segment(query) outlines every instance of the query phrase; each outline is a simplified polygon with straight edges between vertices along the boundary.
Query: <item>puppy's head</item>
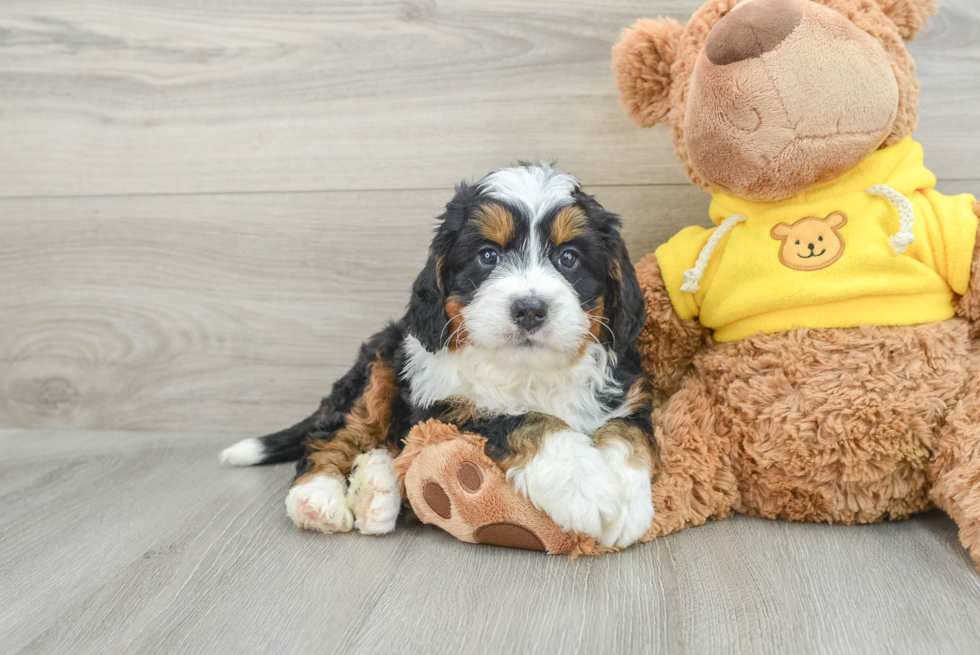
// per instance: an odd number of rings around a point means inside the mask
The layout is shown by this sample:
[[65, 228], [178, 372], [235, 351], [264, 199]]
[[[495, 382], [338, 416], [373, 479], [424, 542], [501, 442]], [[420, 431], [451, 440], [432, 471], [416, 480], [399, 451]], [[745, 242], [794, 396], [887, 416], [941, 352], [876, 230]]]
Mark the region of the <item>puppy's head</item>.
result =
[[643, 298], [619, 231], [619, 220], [581, 190], [576, 180], [544, 163], [497, 170], [474, 185], [460, 185], [441, 219], [425, 268], [415, 282], [406, 322], [407, 329], [430, 352], [468, 348], [492, 351], [496, 357], [535, 361], [553, 357], [575, 359], [589, 343], [598, 342], [621, 353], [633, 343], [645, 319]]

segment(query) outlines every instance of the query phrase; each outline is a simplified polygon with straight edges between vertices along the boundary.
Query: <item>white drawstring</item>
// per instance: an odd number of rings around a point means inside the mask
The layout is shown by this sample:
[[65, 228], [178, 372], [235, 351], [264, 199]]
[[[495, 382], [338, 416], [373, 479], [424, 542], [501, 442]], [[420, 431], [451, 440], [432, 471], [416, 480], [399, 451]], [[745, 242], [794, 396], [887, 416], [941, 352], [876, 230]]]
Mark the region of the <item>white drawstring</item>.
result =
[[896, 254], [904, 253], [908, 245], [914, 242], [913, 228], [914, 224], [914, 209], [909, 199], [888, 185], [880, 184], [866, 188], [866, 192], [870, 195], [884, 198], [895, 206], [900, 216], [900, 231], [889, 238], [889, 243]]
[[725, 219], [709, 238], [699, 255], [693, 268], [686, 270], [683, 274], [684, 282], [681, 287], [681, 291], [694, 294], [701, 289], [697, 283], [701, 280], [715, 248], [720, 240], [737, 224], [747, 220], [747, 215], [735, 214]]

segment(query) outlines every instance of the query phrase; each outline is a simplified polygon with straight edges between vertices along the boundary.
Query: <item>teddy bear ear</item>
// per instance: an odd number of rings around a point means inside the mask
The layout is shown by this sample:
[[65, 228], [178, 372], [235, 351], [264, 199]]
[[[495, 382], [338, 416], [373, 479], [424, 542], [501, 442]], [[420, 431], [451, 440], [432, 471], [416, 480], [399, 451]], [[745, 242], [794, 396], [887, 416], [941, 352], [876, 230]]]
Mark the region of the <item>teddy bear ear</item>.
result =
[[923, 31], [930, 16], [938, 11], [937, 0], [876, 0], [877, 3], [897, 27], [902, 38], [907, 41], [911, 41], [917, 33]]
[[670, 107], [668, 99], [672, 80], [671, 67], [675, 60], [677, 47], [685, 29], [674, 19], [641, 19], [630, 28], [624, 29], [619, 42], [613, 47], [612, 66], [622, 101], [628, 111], [630, 119], [642, 127], [650, 127], [662, 121], [667, 117]]

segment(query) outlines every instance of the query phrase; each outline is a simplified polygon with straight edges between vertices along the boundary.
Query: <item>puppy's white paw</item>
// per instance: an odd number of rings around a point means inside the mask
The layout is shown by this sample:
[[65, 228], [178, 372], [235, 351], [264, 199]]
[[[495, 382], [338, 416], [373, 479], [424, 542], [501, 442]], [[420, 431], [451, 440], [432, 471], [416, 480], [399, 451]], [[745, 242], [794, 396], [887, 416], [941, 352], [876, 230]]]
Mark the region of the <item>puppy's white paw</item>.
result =
[[349, 488], [347, 494], [347, 503], [355, 518], [354, 525], [362, 534], [383, 534], [393, 531], [402, 502], [399, 486], [393, 467], [393, 458], [381, 448], [360, 455], [355, 459], [353, 471], [349, 479]]
[[613, 441], [599, 449], [609, 466], [618, 476], [623, 486], [625, 501], [618, 516], [605, 527], [599, 539], [600, 544], [606, 546], [625, 547], [639, 540], [650, 528], [654, 515], [652, 499], [650, 474], [648, 470], [631, 467], [628, 461], [632, 454], [632, 450], [629, 445], [621, 441]]
[[529, 499], [535, 507], [546, 513], [565, 530], [601, 537], [605, 526], [615, 521], [620, 514], [624, 497], [622, 483], [586, 434], [568, 430], [553, 434], [547, 437], [537, 455], [524, 467], [510, 469], [506, 475], [517, 491]]
[[287, 512], [295, 524], [300, 528], [329, 533], [350, 531], [353, 525], [353, 516], [345, 501], [346, 486], [343, 480], [326, 476], [318, 476], [306, 483], [291, 488], [286, 499]]

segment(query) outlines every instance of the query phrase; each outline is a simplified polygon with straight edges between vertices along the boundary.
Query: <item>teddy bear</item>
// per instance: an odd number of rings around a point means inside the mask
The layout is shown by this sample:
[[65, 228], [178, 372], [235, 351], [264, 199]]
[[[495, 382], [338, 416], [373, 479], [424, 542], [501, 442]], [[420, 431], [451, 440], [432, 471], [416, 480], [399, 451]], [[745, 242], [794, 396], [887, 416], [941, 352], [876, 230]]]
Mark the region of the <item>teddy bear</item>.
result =
[[[646, 300], [647, 322], [637, 341], [644, 369], [657, 394], [653, 420], [661, 460], [651, 485], [655, 516], [641, 542], [738, 513], [773, 519], [848, 524], [900, 519], [937, 505], [957, 521], [963, 545], [980, 566], [980, 300], [979, 204], [972, 195], [945, 196], [937, 192], [921, 146], [914, 141], [919, 86], [907, 45], [936, 9], [934, 0], [708, 0], [684, 26], [671, 19], [641, 20], [625, 31], [612, 52], [616, 82], [631, 119], [643, 128], [667, 121], [678, 156], [692, 182], [713, 196], [709, 212], [714, 228], [687, 227], [637, 264], [636, 272]], [[404, 493], [418, 516], [463, 540], [577, 555], [607, 552], [590, 537], [565, 532], [508, 485], [504, 475], [484, 453], [480, 436], [460, 434], [453, 426], [431, 422], [415, 427], [397, 464]]]

